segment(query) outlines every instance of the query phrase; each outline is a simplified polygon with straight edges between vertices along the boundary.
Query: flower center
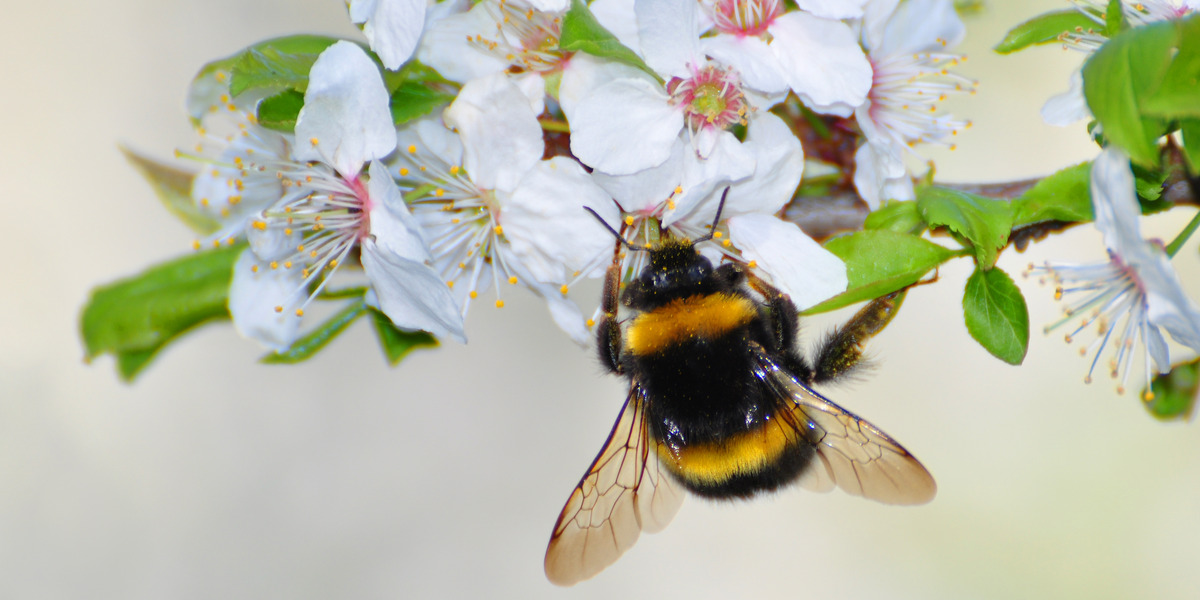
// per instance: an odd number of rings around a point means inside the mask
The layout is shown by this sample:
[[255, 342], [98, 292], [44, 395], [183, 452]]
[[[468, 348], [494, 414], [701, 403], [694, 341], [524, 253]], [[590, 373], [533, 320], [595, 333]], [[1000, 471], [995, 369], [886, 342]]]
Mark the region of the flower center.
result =
[[469, 41], [477, 47], [523, 70], [534, 72], [544, 72], [558, 70], [568, 54], [559, 49], [562, 16], [538, 11], [518, 0], [501, 0], [497, 2], [488, 2], [487, 8], [497, 23], [497, 38], [487, 38], [480, 34], [468, 37]]
[[690, 129], [694, 131], [707, 127], [726, 129], [736, 124], [745, 124], [745, 117], [747, 106], [738, 75], [731, 69], [727, 70], [709, 64], [688, 79], [673, 78], [666, 87], [672, 97], [672, 101], [682, 106]]
[[708, 8], [718, 32], [742, 36], [758, 36], [766, 33], [768, 28], [776, 18], [783, 14], [784, 8], [782, 0], [717, 0]]

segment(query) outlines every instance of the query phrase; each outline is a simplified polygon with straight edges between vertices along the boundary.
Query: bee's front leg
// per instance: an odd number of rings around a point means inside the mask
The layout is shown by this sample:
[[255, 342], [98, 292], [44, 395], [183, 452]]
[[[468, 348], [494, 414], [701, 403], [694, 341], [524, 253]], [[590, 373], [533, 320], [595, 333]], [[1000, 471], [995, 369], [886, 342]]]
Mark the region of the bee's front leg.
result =
[[601, 308], [603, 314], [597, 326], [597, 342], [600, 360], [607, 368], [618, 374], [624, 374], [624, 368], [620, 360], [622, 345], [620, 325], [617, 320], [618, 303], [620, 290], [620, 267], [619, 262], [615, 262], [606, 271]]
[[906, 289], [888, 294], [870, 302], [845, 324], [833, 330], [825, 339], [817, 350], [814, 368], [809, 383], [824, 383], [843, 376], [862, 365], [862, 356], [866, 342], [885, 328], [899, 310], [904, 298]]

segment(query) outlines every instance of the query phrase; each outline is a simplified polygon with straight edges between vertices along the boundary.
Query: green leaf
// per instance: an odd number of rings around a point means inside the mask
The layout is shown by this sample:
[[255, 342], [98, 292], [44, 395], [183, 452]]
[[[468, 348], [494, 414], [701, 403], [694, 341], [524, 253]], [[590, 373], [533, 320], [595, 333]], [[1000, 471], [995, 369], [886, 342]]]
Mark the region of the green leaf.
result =
[[290, 348], [282, 352], [274, 352], [261, 358], [260, 362], [267, 364], [294, 364], [306, 360], [314, 355], [347, 329], [350, 325], [367, 311], [365, 301], [361, 299], [350, 303], [329, 319], [293, 343]]
[[925, 222], [931, 227], [944, 226], [968, 240], [973, 246], [977, 262], [986, 269], [991, 268], [1008, 239], [1013, 223], [1012, 207], [1009, 202], [985, 197], [951, 189], [928, 186], [918, 190], [916, 204]]
[[412, 351], [421, 348], [431, 348], [439, 346], [439, 342], [432, 334], [422, 331], [408, 331], [397, 328], [388, 317], [378, 310], [372, 309], [371, 312], [377, 337], [390, 365], [395, 366]]
[[1193, 411], [1200, 382], [1200, 358], [1188, 362], [1174, 365], [1168, 373], [1156, 375], [1152, 381], [1149, 396], [1144, 390], [1142, 396], [1145, 408], [1154, 417], [1163, 421], [1189, 419]]
[[1077, 10], [1067, 9], [1037, 16], [1011, 29], [993, 50], [1001, 54], [1008, 54], [1031, 46], [1056, 42], [1062, 33], [1080, 30], [1086, 31], [1097, 27], [1098, 23]]
[[263, 89], [274, 92], [290, 89], [303, 93], [307, 87], [309, 71], [321, 52], [339, 40], [331, 37], [312, 35], [294, 35], [270, 40], [253, 45], [230, 58], [229, 67], [231, 71], [230, 92], [235, 98], [248, 90]]
[[1184, 154], [1189, 164], [1189, 170], [1193, 173], [1200, 173], [1200, 119], [1186, 119], [1181, 122], [1182, 143]]
[[425, 85], [417, 83], [404, 83], [397, 88], [390, 98], [390, 108], [395, 125], [398, 126], [431, 113], [437, 107], [448, 104], [454, 99], [454, 95], [430, 89]]
[[304, 93], [289, 89], [264, 99], [259, 103], [257, 111], [257, 120], [259, 125], [271, 129], [288, 133], [293, 133], [301, 109], [304, 104]]
[[939, 265], [961, 253], [930, 242], [914, 235], [886, 230], [864, 230], [851, 235], [835, 238], [826, 243], [825, 248], [846, 262], [848, 281], [847, 291], [804, 311], [805, 315], [825, 312], [866, 300], [873, 299], [916, 283], [921, 277]]
[[1178, 48], [1163, 76], [1162, 82], [1158, 89], [1146, 97], [1143, 107], [1146, 112], [1170, 119], [1189, 117], [1194, 118], [1200, 117], [1200, 15], [1194, 15], [1186, 19], [1171, 22], [1177, 29]]
[[1022, 362], [1028, 349], [1029, 321], [1026, 303], [1019, 289], [1010, 277], [999, 268], [983, 269], [978, 266], [967, 282], [963, 302], [966, 326], [971, 336], [993, 355], [1010, 364], [1017, 365]]
[[197, 207], [191, 196], [191, 188], [195, 173], [180, 169], [134, 151], [124, 146], [120, 146], [121, 153], [150, 184], [156, 195], [166, 209], [199, 235], [207, 235], [220, 229], [220, 223]]
[[167, 344], [185, 332], [209, 321], [228, 319], [227, 300], [233, 264], [244, 248], [244, 243], [182, 257], [153, 267], [138, 275], [95, 289], [81, 315], [80, 327], [88, 361], [104, 353], [114, 354], [118, 360], [118, 367], [126, 379], [131, 379]]
[[583, 0], [572, 0], [570, 8], [563, 18], [559, 44], [559, 49], [570, 52], [579, 51], [602, 58], [606, 58], [632, 66], [649, 74], [661, 83], [663, 79], [654, 71], [635, 53], [623, 44], [610, 32], [599, 23]]
[[1073, 222], [1084, 222], [1094, 219], [1090, 197], [1090, 175], [1091, 163], [1087, 162], [1068, 167], [1044, 178], [1023, 194], [1012, 201], [1013, 227], [1019, 227], [1050, 220]]
[[1123, 9], [1122, 0], [1109, 0], [1106, 10], [1105, 17], [1105, 35], [1110, 38], [1115, 36], [1126, 28], [1126, 23], [1123, 16]]
[[1083, 67], [1084, 91], [1088, 106], [1101, 125], [1108, 140], [1124, 149], [1135, 162], [1150, 167], [1158, 165], [1158, 150], [1157, 141], [1166, 131], [1166, 123], [1159, 118], [1147, 116], [1143, 108], [1143, 103], [1150, 90], [1157, 89], [1170, 63], [1172, 50], [1177, 41], [1177, 30], [1173, 22], [1162, 22], [1129, 29], [1112, 39], [1093, 54]]
[[919, 212], [915, 201], [907, 201], [897, 202], [887, 203], [867, 216], [864, 225], [864, 229], [873, 229], [886, 230], [904, 233], [918, 234], [925, 229], [925, 224]]

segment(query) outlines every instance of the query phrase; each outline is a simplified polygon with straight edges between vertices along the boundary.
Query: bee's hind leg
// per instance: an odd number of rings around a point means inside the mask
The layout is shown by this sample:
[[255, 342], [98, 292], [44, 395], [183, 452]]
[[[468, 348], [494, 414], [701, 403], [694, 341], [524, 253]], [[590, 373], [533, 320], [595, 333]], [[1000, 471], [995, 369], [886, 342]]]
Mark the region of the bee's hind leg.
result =
[[830, 332], [817, 348], [814, 367], [810, 379], [806, 383], [825, 383], [844, 376], [863, 365], [863, 352], [866, 342], [885, 328], [895, 316], [904, 300], [906, 288], [881, 297], [867, 304], [846, 323]]

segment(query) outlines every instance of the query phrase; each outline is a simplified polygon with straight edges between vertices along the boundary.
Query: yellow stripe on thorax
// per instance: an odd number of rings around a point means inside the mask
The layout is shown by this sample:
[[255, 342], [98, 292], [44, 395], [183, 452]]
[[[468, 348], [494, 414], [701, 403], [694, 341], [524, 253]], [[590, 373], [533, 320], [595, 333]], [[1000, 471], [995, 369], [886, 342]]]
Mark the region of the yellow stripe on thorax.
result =
[[721, 293], [705, 295], [698, 295], [676, 300], [636, 317], [626, 332], [626, 347], [635, 355], [649, 355], [696, 337], [715, 338], [752, 320], [756, 315], [756, 309], [752, 301], [745, 297]]
[[673, 470], [682, 478], [699, 484], [718, 485], [739, 474], [743, 475], [756, 473], [776, 462], [791, 443], [798, 439], [798, 435], [792, 428], [777, 422], [769, 422], [756, 429], [739, 434], [720, 444], [706, 444], [688, 445], [675, 452], [665, 444], [657, 445], [657, 452], [662, 463]]

